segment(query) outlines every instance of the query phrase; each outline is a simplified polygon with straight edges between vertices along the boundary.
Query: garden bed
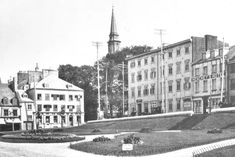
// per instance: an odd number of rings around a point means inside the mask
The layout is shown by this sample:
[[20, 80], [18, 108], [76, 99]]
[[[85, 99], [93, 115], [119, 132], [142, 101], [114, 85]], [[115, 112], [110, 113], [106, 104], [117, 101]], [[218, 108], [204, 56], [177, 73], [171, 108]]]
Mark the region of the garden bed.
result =
[[50, 132], [46, 132], [43, 130], [34, 130], [32, 131], [24, 132], [16, 134], [7, 134], [2, 136], [0, 140], [5, 142], [22, 143], [57, 143], [68, 142], [84, 140], [85, 139], [84, 137], [80, 137], [76, 135], [68, 133]]
[[74, 144], [73, 143], [70, 147], [73, 149], [90, 153], [105, 155], [124, 156], [137, 156], [150, 155], [162, 153], [176, 150], [188, 147], [206, 144], [223, 140], [228, 139], [235, 138], [235, 132], [227, 130], [220, 134], [207, 134], [207, 130], [188, 131], [164, 133], [163, 132], [141, 133], [136, 133], [135, 136], [140, 138], [140, 140], [144, 142], [142, 144], [134, 145], [133, 151], [122, 151], [122, 147], [123, 139], [129, 135], [122, 135], [115, 138], [109, 141], [101, 142], [85, 142]]

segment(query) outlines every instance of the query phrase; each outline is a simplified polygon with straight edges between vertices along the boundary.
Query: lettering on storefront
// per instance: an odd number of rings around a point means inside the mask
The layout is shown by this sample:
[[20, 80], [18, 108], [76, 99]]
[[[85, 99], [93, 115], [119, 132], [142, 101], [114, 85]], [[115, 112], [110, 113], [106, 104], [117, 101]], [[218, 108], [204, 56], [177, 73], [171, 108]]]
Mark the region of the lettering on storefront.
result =
[[[211, 75], [205, 75], [194, 77], [190, 80], [194, 81], [202, 80], [216, 78], [222, 77], [222, 73], [215, 73]], [[224, 75], [225, 75], [225, 74], [224, 73]]]

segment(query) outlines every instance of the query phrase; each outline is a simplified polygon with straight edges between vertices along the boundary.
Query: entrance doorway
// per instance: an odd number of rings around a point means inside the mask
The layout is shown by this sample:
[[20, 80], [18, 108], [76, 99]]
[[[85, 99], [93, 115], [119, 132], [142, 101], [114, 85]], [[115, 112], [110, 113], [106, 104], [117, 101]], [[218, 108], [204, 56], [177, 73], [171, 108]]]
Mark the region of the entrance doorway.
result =
[[69, 125], [72, 126], [73, 126], [73, 116], [71, 114], [69, 117]]

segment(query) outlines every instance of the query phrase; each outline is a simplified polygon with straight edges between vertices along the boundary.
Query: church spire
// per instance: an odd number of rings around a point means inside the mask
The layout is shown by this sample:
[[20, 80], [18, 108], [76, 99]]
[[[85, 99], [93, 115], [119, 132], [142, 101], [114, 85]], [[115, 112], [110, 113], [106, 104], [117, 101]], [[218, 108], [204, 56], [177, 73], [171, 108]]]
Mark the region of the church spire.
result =
[[114, 8], [112, 8], [111, 24], [110, 32], [109, 36], [108, 47], [108, 52], [110, 53], [114, 53], [118, 50], [119, 50], [120, 41], [118, 40], [118, 36], [116, 24], [114, 13]]

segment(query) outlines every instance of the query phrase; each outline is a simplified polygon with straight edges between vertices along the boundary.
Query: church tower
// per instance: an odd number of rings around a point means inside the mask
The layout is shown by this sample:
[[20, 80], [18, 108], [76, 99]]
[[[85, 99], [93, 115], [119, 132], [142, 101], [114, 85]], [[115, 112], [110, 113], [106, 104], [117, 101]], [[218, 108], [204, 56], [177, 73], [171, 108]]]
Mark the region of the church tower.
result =
[[109, 36], [108, 47], [108, 53], [110, 54], [115, 53], [118, 49], [119, 51], [119, 46], [121, 42], [121, 41], [118, 40], [118, 36], [119, 36], [117, 32], [116, 23], [114, 15], [114, 10], [112, 7], [112, 12], [111, 23], [111, 27]]

